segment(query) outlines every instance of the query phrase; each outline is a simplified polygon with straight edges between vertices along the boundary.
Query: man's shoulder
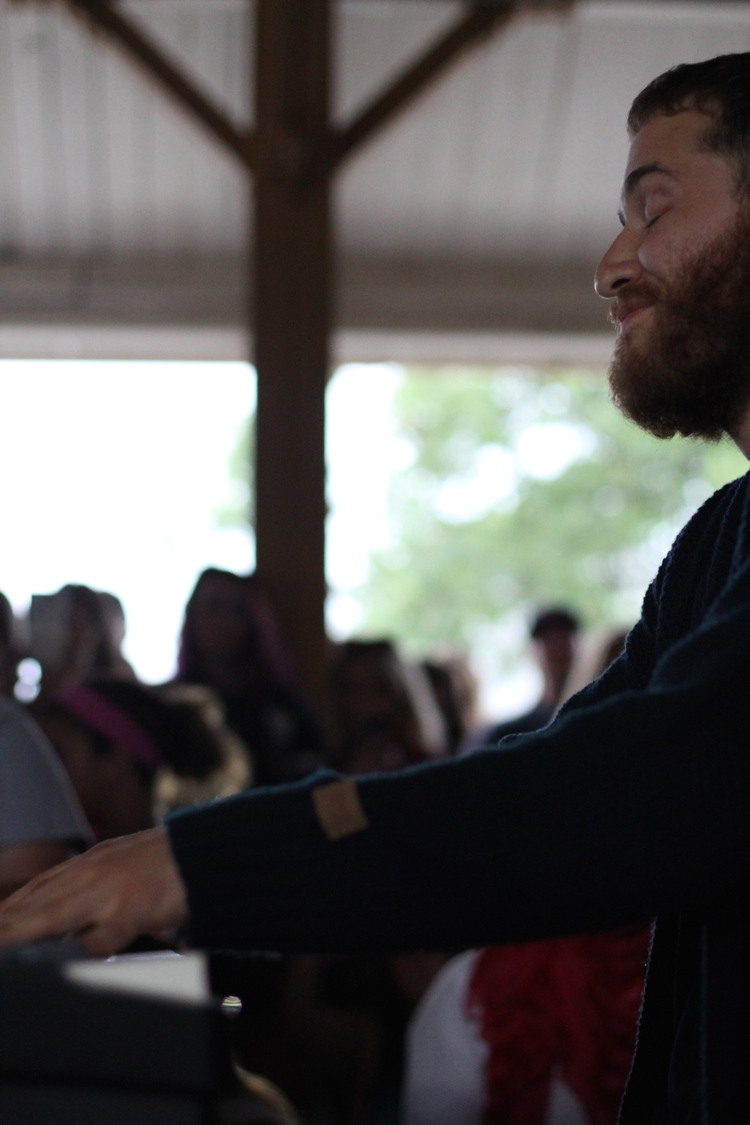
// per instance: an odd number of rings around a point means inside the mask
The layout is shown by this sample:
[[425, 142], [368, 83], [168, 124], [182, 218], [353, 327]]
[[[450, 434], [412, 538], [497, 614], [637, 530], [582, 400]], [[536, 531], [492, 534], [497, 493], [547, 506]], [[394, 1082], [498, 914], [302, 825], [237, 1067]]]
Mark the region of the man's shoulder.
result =
[[644, 599], [641, 621], [654, 636], [659, 638], [658, 648], [678, 639], [697, 625], [731, 578], [745, 534], [748, 500], [750, 493], [750, 473], [717, 489], [686, 523], [675, 539]]
[[750, 472], [722, 486], [707, 499], [688, 520], [678, 534], [662, 565], [663, 571], [678, 559], [683, 566], [686, 554], [697, 562], [696, 549], [702, 545], [703, 552], [712, 555], [719, 551], [733, 551], [744, 522], [744, 514], [750, 494]]
[[722, 519], [729, 509], [747, 502], [747, 498], [750, 493], [750, 470], [744, 474], [720, 487], [701, 505], [688, 521], [683, 530], [692, 527], [703, 527], [718, 518]]

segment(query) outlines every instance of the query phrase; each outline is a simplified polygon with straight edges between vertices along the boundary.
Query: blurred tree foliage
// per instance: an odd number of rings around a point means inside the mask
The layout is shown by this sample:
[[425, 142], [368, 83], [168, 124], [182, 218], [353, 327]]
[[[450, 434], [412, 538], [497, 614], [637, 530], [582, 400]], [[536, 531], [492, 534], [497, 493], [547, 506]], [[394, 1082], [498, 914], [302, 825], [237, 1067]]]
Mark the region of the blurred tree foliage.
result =
[[227, 499], [214, 510], [214, 522], [218, 528], [255, 528], [254, 507], [255, 419], [254, 411], [238, 428], [227, 462], [229, 493]]
[[680, 526], [717, 487], [743, 473], [747, 464], [731, 443], [709, 446], [679, 439], [663, 443], [628, 423], [610, 403], [605, 376], [583, 371], [564, 371], [543, 377], [512, 368], [492, 373], [454, 369], [409, 371], [394, 401], [399, 434], [412, 446], [412, 463], [395, 476], [391, 493], [392, 545], [374, 556], [368, 581], [358, 592], [365, 612], [361, 632], [390, 634], [423, 651], [448, 642], [473, 647], [481, 630], [512, 612], [552, 600], [577, 606], [590, 627], [631, 621], [637, 614], [642, 594]]

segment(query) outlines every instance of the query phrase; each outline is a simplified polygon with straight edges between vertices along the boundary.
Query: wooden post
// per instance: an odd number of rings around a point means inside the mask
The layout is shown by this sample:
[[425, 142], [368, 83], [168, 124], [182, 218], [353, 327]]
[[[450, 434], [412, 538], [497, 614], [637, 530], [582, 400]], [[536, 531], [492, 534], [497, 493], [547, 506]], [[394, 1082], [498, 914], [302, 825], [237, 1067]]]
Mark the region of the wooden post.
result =
[[330, 180], [328, 171], [329, 53], [328, 0], [256, 0], [256, 117], [255, 242], [252, 269], [254, 309], [255, 360], [258, 378], [256, 465], [257, 571], [271, 597], [309, 699], [318, 710], [322, 708], [325, 684], [324, 570], [325, 514], [324, 406], [329, 363], [328, 341], [331, 317], [331, 257]]
[[[334, 131], [329, 124], [329, 0], [256, 0], [256, 132], [237, 126], [178, 62], [168, 56], [149, 34], [108, 0], [66, 0], [70, 8], [104, 35], [194, 119], [199, 121], [255, 175], [255, 243], [252, 266], [254, 305], [255, 360], [258, 373], [255, 494], [257, 569], [271, 597], [309, 699], [322, 713], [325, 688], [324, 569], [325, 515], [324, 415], [331, 321], [331, 183], [336, 167], [416, 98], [472, 44], [509, 21], [516, 0], [489, 0], [464, 16], [346, 126]], [[568, 4], [573, 0], [537, 0], [538, 6]]]

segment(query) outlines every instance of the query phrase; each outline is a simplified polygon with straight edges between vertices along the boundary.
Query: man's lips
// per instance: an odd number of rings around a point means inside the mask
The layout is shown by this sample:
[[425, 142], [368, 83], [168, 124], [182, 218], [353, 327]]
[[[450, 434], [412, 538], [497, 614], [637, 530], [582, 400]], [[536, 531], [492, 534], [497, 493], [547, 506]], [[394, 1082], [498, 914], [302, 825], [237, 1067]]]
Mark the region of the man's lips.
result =
[[653, 301], [643, 300], [619, 306], [614, 310], [614, 318], [618, 325], [619, 332], [623, 333], [630, 324], [642, 313], [653, 307]]

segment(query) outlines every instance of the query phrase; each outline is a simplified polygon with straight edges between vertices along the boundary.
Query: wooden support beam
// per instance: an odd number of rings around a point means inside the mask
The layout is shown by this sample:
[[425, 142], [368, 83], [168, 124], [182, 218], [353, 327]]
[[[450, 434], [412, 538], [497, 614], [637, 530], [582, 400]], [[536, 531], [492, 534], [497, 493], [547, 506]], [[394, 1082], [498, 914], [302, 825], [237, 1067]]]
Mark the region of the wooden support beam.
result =
[[329, 368], [329, 340], [332, 318], [331, 187], [336, 167], [404, 109], [468, 49], [511, 20], [518, 2], [547, 4], [551, 0], [499, 0], [474, 8], [343, 129], [335, 133], [329, 125], [330, 27], [331, 0], [256, 0], [256, 132], [239, 129], [221, 108], [142, 31], [119, 12], [110, 0], [64, 0], [73, 12], [105, 35], [174, 101], [200, 122], [255, 175], [255, 242], [252, 260], [255, 354], [258, 383], [256, 431], [256, 506], [257, 571], [272, 599], [310, 701], [322, 712], [325, 698], [325, 391]]
[[325, 689], [325, 453], [325, 391], [329, 368], [329, 335], [331, 319], [331, 229], [330, 180], [326, 163], [329, 109], [329, 0], [256, 0], [256, 121], [255, 244], [252, 266], [254, 298], [255, 358], [258, 382], [256, 436], [256, 505], [257, 571], [272, 599], [310, 701], [322, 711]]
[[472, 9], [430, 47], [417, 61], [412, 64], [385, 90], [374, 98], [351, 122], [331, 137], [331, 163], [335, 166], [351, 155], [376, 132], [385, 126], [433, 83], [469, 49], [510, 22], [516, 11], [516, 4], [511, 0], [505, 5]]
[[248, 168], [252, 168], [254, 142], [252, 133], [244, 131], [236, 126], [222, 109], [215, 105], [210, 97], [140, 29], [126, 18], [107, 0], [64, 0], [72, 12], [86, 21], [94, 30], [103, 34], [132, 62], [148, 75], [151, 80], [194, 119], [198, 119], [216, 139], [242, 161]]

